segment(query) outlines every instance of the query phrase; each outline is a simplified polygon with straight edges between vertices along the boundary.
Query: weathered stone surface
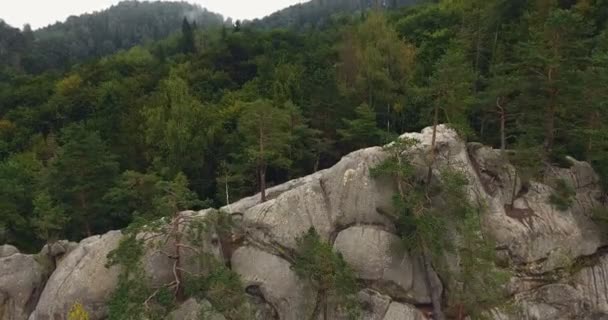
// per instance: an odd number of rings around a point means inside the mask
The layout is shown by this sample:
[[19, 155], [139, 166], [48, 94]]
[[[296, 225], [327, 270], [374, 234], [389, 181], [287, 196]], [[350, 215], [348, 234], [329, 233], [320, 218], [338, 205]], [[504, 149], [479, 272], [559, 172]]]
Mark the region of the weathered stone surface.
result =
[[282, 192], [274, 198], [263, 203], [250, 206], [254, 202], [251, 198], [243, 203], [236, 203], [225, 210], [243, 210], [243, 226], [251, 237], [266, 243], [273, 242], [292, 249], [295, 247], [296, 238], [305, 233], [310, 227], [314, 227], [324, 240], [330, 240], [337, 230], [355, 224], [373, 224], [382, 225], [387, 229], [394, 229], [394, 225], [386, 215], [393, 211], [392, 204], [394, 189], [390, 179], [381, 178], [375, 179], [370, 176], [370, 169], [380, 163], [386, 157], [381, 147], [358, 150], [346, 156], [333, 167], [302, 179], [287, 183], [288, 187], [279, 188]]
[[[311, 319], [317, 306], [317, 293], [294, 273], [288, 260], [297, 239], [311, 227], [343, 254], [367, 288], [357, 295], [363, 306], [362, 320], [422, 320], [422, 313], [406, 303], [430, 303], [422, 267], [418, 259], [396, 249], [398, 240], [392, 219], [394, 186], [391, 178], [370, 177], [370, 170], [387, 157], [382, 148], [375, 147], [352, 152], [331, 168], [267, 189], [268, 201], [261, 203], [258, 195], [237, 201], [221, 209], [239, 218], [233, 234], [222, 233], [222, 238], [210, 229], [195, 247], [219, 258], [230, 259], [232, 268], [243, 278], [257, 320], [288, 320]], [[517, 307], [516, 316], [497, 311], [492, 313], [494, 320], [533, 320], [568, 319], [603, 320], [608, 312], [608, 257], [597, 252], [608, 243], [591, 218], [591, 211], [602, 204], [602, 193], [597, 176], [588, 164], [571, 159], [569, 168], [546, 167], [539, 181], [524, 182], [516, 173], [515, 167], [505, 161], [500, 151], [477, 144], [465, 144], [452, 129], [442, 125], [437, 127], [437, 149], [432, 182], [440, 183], [440, 171], [447, 167], [459, 169], [468, 177], [469, 199], [480, 202], [487, 210], [481, 217], [483, 232], [496, 240], [501, 265], [516, 269], [509, 288]], [[102, 319], [107, 313], [106, 303], [116, 285], [119, 268], [105, 269], [106, 254], [115, 248], [122, 236], [118, 231], [86, 239], [79, 244], [61, 242], [44, 248], [38, 260], [44, 261], [43, 256], [56, 257], [57, 269], [50, 278], [30, 319], [63, 320], [69, 307], [76, 301], [82, 302], [93, 320]], [[36, 262], [33, 256], [20, 255], [14, 247], [2, 246], [0, 250], [0, 314], [3, 320], [24, 319], [35, 306], [38, 294], [45, 280], [45, 262]], [[147, 250], [143, 263], [151, 286], [172, 281], [173, 261], [158, 249], [169, 252], [176, 246], [170, 241]], [[427, 128], [419, 133], [403, 134], [420, 142], [411, 152], [417, 175], [425, 179], [433, 129]], [[548, 200], [558, 179], [562, 179], [574, 187], [576, 194], [572, 207], [562, 212], [553, 207]], [[186, 319], [204, 303], [192, 300], [185, 303], [171, 316]], [[218, 213], [214, 208], [197, 212], [182, 213], [190, 217], [207, 217]], [[206, 269], [202, 264], [184, 264], [186, 270], [199, 272]], [[342, 320], [340, 312], [330, 308], [331, 319]], [[181, 252], [186, 258], [195, 252], [184, 247]]]
[[391, 303], [391, 299], [389, 296], [383, 295], [373, 290], [369, 289], [364, 289], [358, 293], [358, 298], [361, 303], [362, 310], [361, 311], [361, 318], [364, 320], [383, 320], [386, 313]]
[[370, 169], [378, 165], [386, 158], [386, 154], [381, 147], [376, 147], [359, 150], [343, 157], [338, 163], [324, 173], [320, 179], [319, 184], [323, 193], [329, 215], [335, 230], [356, 224], [369, 224], [382, 225], [389, 229], [394, 227], [392, 221], [385, 216], [393, 213], [393, 198], [395, 190], [392, 180], [388, 178], [373, 178], [370, 174]]
[[10, 255], [0, 258], [0, 319], [5, 320], [26, 320], [34, 308], [37, 300], [44, 286], [46, 280], [50, 271], [48, 267], [38, 261], [35, 255], [27, 255], [15, 253]]
[[575, 286], [581, 293], [583, 298], [591, 307], [596, 312], [608, 314], [608, 255], [603, 256], [598, 258], [595, 265], [584, 268], [575, 275], [573, 280]]
[[212, 306], [208, 301], [204, 300], [199, 302], [195, 299], [191, 298], [186, 301], [180, 305], [177, 309], [171, 312], [166, 318], [166, 320], [197, 320], [201, 319], [210, 320], [225, 320], [224, 316], [214, 310]]
[[36, 308], [29, 320], [45, 320], [49, 319], [58, 320], [66, 319], [67, 312], [74, 303], [79, 302], [83, 305], [93, 319], [102, 319], [107, 313], [106, 304], [118, 281], [119, 268], [115, 266], [110, 268], [105, 267], [107, 254], [117, 246], [122, 236], [121, 231], [113, 231], [101, 236], [96, 236], [85, 239], [69, 254], [61, 261], [49, 279]]
[[399, 248], [399, 238], [395, 235], [372, 226], [354, 226], [339, 233], [334, 244], [334, 249], [342, 253], [346, 261], [355, 271], [358, 277], [370, 283], [372, 287], [393, 297], [418, 303], [429, 303], [430, 299], [428, 290], [424, 280], [425, 276], [420, 261], [409, 256], [405, 250]]
[[286, 247], [295, 248], [297, 237], [303, 235], [311, 226], [315, 228], [322, 238], [328, 241], [332, 228], [329, 211], [324, 200], [321, 187], [317, 184], [306, 184], [283, 193], [277, 198], [258, 205], [246, 211], [243, 222], [250, 237], [258, 239], [268, 243], [274, 242]]
[[0, 248], [0, 258], [8, 257], [8, 256], [19, 253], [19, 250], [15, 247], [11, 245], [1, 245]]
[[[181, 213], [184, 220], [180, 227], [180, 232], [184, 235], [181, 239], [183, 246], [178, 249], [181, 256], [182, 268], [188, 272], [196, 274], [200, 274], [209, 269], [209, 266], [203, 263], [206, 262], [196, 258], [201, 253], [208, 254], [213, 257], [219, 262], [223, 262], [221, 244], [215, 229], [212, 225], [197, 225], [197, 228], [202, 228], [200, 234], [195, 230], [191, 236], [195, 234], [199, 235], [201, 239], [189, 239], [191, 224], [191, 220], [194, 219], [201, 222], [205, 221], [218, 211], [212, 209], [197, 212], [191, 211], [186, 211]], [[171, 282], [174, 280], [173, 268], [174, 260], [167, 257], [167, 253], [172, 255], [176, 254], [176, 246], [175, 239], [166, 236], [169, 230], [164, 234], [141, 234], [140, 237], [147, 239], [147, 249], [143, 259], [143, 264], [151, 286], [161, 286]], [[193, 241], [197, 243], [195, 247], [189, 243]]]
[[[531, 181], [524, 189], [512, 165], [503, 162], [500, 151], [477, 145], [469, 145], [471, 164], [479, 178], [473, 180], [477, 186], [478, 193], [487, 205], [489, 213], [484, 216], [484, 227], [497, 241], [499, 246], [508, 250], [513, 263], [530, 267], [529, 272], [542, 273], [566, 266], [577, 257], [593, 254], [604, 244], [597, 226], [590, 220], [591, 210], [600, 205], [601, 191], [598, 178], [588, 164], [570, 159], [572, 166], [568, 168], [546, 167], [544, 181]], [[557, 179], [563, 179], [575, 188], [576, 196], [573, 206], [564, 212], [558, 210], [548, 201], [553, 189], [550, 185]]]
[[39, 255], [51, 258], [56, 260], [56, 261], [60, 260], [67, 254], [73, 250], [78, 247], [78, 243], [65, 240], [61, 240], [50, 244], [45, 245], [40, 252]]
[[232, 259], [232, 266], [234, 271], [240, 275], [247, 290], [253, 290], [248, 287], [258, 287], [254, 290], [259, 290], [266, 301], [272, 305], [277, 311], [281, 320], [289, 320], [310, 319], [314, 310], [316, 301], [316, 294], [305, 282], [298, 278], [288, 262], [276, 256], [252, 247], [241, 247], [234, 252]]
[[[106, 269], [107, 257], [108, 253], [116, 248], [123, 237], [121, 231], [113, 231], [101, 236], [95, 236], [84, 240], [74, 249], [60, 260], [55, 271], [50, 278], [30, 319], [35, 320], [44, 320], [49, 319], [58, 320], [65, 319], [68, 310], [76, 302], [80, 302], [90, 314], [92, 320], [104, 318], [107, 314], [107, 308], [106, 304], [117, 285], [120, 269], [117, 265]], [[165, 241], [167, 236], [155, 237], [150, 234], [142, 234], [141, 237], [148, 239], [146, 252], [143, 258], [143, 266], [150, 286], [166, 285], [174, 280], [173, 267], [174, 260], [160, 251], [169, 252], [174, 249], [174, 240]], [[221, 260], [220, 246], [213, 228], [209, 228], [203, 235], [197, 251], [209, 253]], [[188, 259], [196, 254], [189, 249], [183, 247], [180, 251], [183, 257], [184, 269], [191, 272], [201, 272], [206, 269], [198, 260]], [[204, 219], [207, 213], [183, 212], [185, 216]], [[182, 228], [187, 228], [189, 224], [185, 224]], [[160, 247], [156, 243], [163, 243]]]
[[396, 302], [390, 303], [390, 305], [383, 319], [386, 320], [425, 320], [424, 315], [412, 306]]
[[[310, 175], [292, 180], [276, 186], [267, 189], [266, 194], [267, 200], [274, 199], [283, 193], [309, 183], [318, 179], [326, 170], [322, 170]], [[242, 214], [251, 208], [259, 204], [261, 199], [260, 194], [256, 194], [256, 195], [244, 198], [223, 207], [219, 209], [230, 214]]]

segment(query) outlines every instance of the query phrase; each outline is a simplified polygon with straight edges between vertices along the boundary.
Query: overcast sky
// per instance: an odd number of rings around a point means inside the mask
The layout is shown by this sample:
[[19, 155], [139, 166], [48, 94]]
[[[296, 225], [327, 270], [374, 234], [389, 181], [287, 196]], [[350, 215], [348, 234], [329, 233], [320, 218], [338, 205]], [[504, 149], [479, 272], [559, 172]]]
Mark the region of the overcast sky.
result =
[[[62, 21], [71, 15], [77, 15], [88, 12], [99, 11], [119, 2], [121, 0], [0, 0], [0, 18], [15, 27], [21, 27], [26, 23], [30, 23], [34, 29], [48, 25], [58, 21]], [[190, 0], [187, 2], [197, 3], [211, 11], [219, 13], [225, 16], [243, 20], [263, 17], [275, 11], [296, 3], [305, 2], [305, 0]]]

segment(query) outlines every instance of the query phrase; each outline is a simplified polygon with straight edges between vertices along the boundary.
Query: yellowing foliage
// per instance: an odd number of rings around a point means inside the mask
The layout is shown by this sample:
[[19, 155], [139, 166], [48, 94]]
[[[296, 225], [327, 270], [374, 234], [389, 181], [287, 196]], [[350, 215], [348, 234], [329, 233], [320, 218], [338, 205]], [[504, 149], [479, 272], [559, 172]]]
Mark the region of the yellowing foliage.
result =
[[68, 76], [60, 81], [56, 84], [56, 92], [61, 95], [67, 96], [76, 92], [80, 87], [83, 81], [81, 77], [77, 74], [73, 74]]
[[89, 320], [90, 318], [88, 313], [82, 304], [78, 302], [76, 302], [71, 308], [68, 314], [68, 320]]

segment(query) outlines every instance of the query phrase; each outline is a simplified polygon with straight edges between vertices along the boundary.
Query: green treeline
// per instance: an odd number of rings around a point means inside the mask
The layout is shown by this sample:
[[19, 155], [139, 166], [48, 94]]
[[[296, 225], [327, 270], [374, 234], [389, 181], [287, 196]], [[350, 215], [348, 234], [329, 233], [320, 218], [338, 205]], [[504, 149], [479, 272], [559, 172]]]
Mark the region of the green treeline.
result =
[[126, 225], [154, 208], [154, 202], [172, 185], [185, 186], [205, 201], [198, 206], [220, 205], [296, 177], [330, 166], [351, 150], [382, 143], [400, 133], [419, 130], [436, 122], [448, 122], [467, 138], [500, 148], [524, 150], [538, 161], [562, 164], [565, 154], [592, 162], [602, 177], [608, 178], [608, 28], [608, 2], [604, 0], [447, 0], [391, 10], [379, 8], [350, 15], [337, 15], [319, 27], [299, 30], [258, 28], [252, 23], [201, 29], [186, 19], [179, 22], [180, 34], [76, 65], [65, 72], [49, 71], [33, 74], [7, 67], [0, 69], [0, 240], [33, 250], [44, 242], [64, 238], [76, 239]]

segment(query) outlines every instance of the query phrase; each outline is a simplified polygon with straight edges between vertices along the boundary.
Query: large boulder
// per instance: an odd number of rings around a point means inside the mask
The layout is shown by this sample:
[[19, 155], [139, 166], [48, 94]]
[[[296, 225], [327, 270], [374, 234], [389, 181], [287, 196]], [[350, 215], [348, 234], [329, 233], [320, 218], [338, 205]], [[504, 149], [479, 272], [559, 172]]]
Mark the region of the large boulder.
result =
[[195, 299], [191, 298], [186, 301], [180, 305], [177, 309], [171, 312], [166, 318], [166, 320], [197, 320], [201, 319], [210, 320], [226, 320], [224, 316], [214, 310], [212, 306], [208, 301], [204, 300], [200, 302]]
[[[119, 266], [106, 267], [108, 254], [117, 247], [123, 236], [120, 231], [112, 231], [104, 235], [91, 237], [82, 241], [58, 262], [56, 270], [49, 279], [36, 308], [29, 320], [64, 320], [68, 311], [74, 303], [78, 302], [82, 304], [93, 320], [102, 319], [108, 315], [107, 303], [116, 287], [121, 270]], [[152, 286], [166, 285], [174, 280], [173, 266], [174, 260], [167, 255], [175, 248], [173, 239], [161, 234], [144, 233], [138, 236], [146, 241], [146, 249], [142, 262], [147, 279], [147, 285]], [[207, 228], [196, 242], [196, 248], [184, 241], [185, 247], [180, 250], [184, 260], [183, 268], [190, 272], [201, 273], [209, 266], [203, 264], [204, 259], [188, 259], [203, 251], [221, 261], [221, 248], [214, 229]], [[205, 219], [214, 212], [208, 211], [201, 212], [183, 212], [184, 217], [196, 219]], [[188, 224], [184, 224], [181, 228], [188, 228]]]
[[13, 254], [0, 258], [0, 319], [13, 320], [25, 320], [33, 310], [50, 272], [50, 266], [43, 260], [34, 255], [26, 255], [18, 253]]
[[396, 302], [390, 303], [390, 305], [383, 319], [384, 320], [425, 320], [426, 318], [422, 313], [412, 306]]
[[6, 244], [4, 245], [0, 245], [0, 258], [8, 257], [9, 256], [19, 253], [19, 250], [15, 247], [11, 245]]
[[593, 264], [584, 268], [575, 274], [573, 279], [574, 285], [581, 294], [583, 299], [589, 304], [592, 309], [599, 313], [603, 313], [608, 314], [608, 255], [603, 255], [594, 260]]
[[[394, 229], [394, 225], [388, 217], [393, 210], [392, 199], [395, 192], [391, 180], [383, 178], [375, 179], [371, 177], [370, 170], [382, 161], [386, 156], [381, 147], [358, 150], [346, 156], [333, 167], [303, 179], [298, 179], [296, 183], [287, 183], [290, 187], [272, 199], [249, 207], [243, 204], [238, 203], [226, 208], [230, 210], [244, 210], [243, 214], [242, 225], [250, 237], [265, 244], [275, 243], [281, 246], [294, 249], [297, 238], [306, 232], [309, 228], [314, 227], [322, 238], [329, 241], [335, 236], [336, 231], [353, 224], [370, 224], [381, 225], [388, 229]], [[253, 204], [251, 199], [245, 203]]]
[[[542, 181], [529, 181], [525, 187], [517, 176], [514, 167], [504, 161], [500, 151], [474, 144], [469, 147], [472, 162], [470, 166], [476, 170], [479, 193], [488, 206], [489, 214], [484, 216], [484, 227], [497, 241], [498, 246], [508, 251], [510, 258], [515, 265], [526, 268], [530, 272], [540, 274], [564, 267], [578, 257], [591, 255], [604, 245], [599, 229], [591, 219], [591, 211], [600, 205], [601, 191], [599, 179], [588, 164], [569, 159], [572, 165], [568, 168], [547, 167]], [[564, 211], [558, 210], [549, 200], [554, 190], [552, 186], [557, 179], [562, 179], [572, 186], [576, 192], [572, 207]]]
[[316, 293], [304, 280], [299, 278], [292, 269], [289, 262], [279, 257], [249, 246], [238, 248], [234, 253], [231, 261], [233, 270], [240, 276], [248, 292], [260, 292], [263, 296], [264, 300], [271, 304], [277, 312], [280, 320], [289, 320], [310, 319], [315, 308], [316, 300]]
[[121, 231], [113, 231], [104, 235], [91, 237], [84, 240], [58, 264], [56, 270], [49, 279], [35, 310], [29, 320], [59, 320], [66, 319], [67, 314], [72, 305], [77, 302], [81, 303], [93, 319], [101, 319], [107, 315], [107, 303], [118, 282], [118, 276], [121, 270], [116, 266], [105, 268], [108, 253], [117, 247], [122, 235]]
[[358, 278], [363, 280], [375, 289], [398, 299], [411, 301], [415, 303], [430, 303], [430, 294], [425, 281], [425, 274], [420, 260], [409, 255], [403, 248], [399, 248], [400, 240], [397, 236], [373, 226], [354, 226], [339, 233], [334, 244], [334, 249], [342, 253], [345, 260], [354, 270]]

